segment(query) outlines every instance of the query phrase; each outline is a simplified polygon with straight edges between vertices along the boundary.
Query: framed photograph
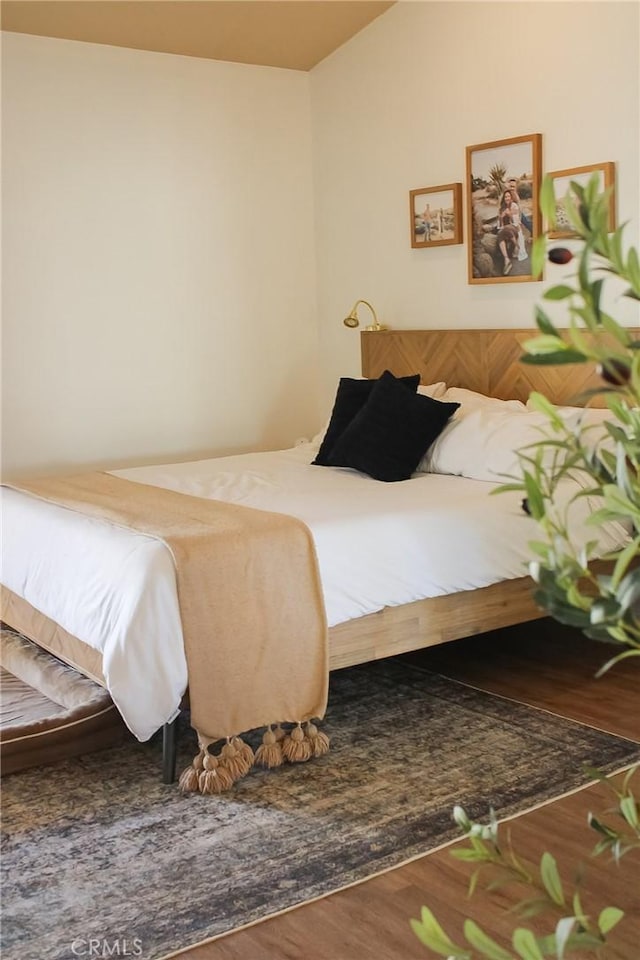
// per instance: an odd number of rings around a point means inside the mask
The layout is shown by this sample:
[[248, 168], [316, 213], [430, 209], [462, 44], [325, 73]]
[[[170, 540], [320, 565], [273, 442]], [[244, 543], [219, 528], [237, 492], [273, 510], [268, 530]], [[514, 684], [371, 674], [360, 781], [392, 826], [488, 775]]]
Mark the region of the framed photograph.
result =
[[549, 238], [568, 238], [576, 236], [569, 223], [564, 206], [564, 199], [569, 191], [570, 181], [575, 181], [585, 187], [594, 172], [598, 172], [600, 180], [600, 193], [612, 187], [609, 200], [609, 231], [613, 232], [616, 228], [615, 179], [615, 162], [605, 162], [600, 164], [596, 164], [552, 172], [548, 174], [553, 180], [556, 209], [556, 221], [554, 229], [549, 229], [548, 234]]
[[455, 183], [444, 185], [410, 190], [410, 213], [411, 247], [416, 248], [423, 248], [462, 243], [462, 183]]
[[532, 275], [530, 255], [533, 242], [540, 233], [539, 191], [541, 170], [541, 134], [534, 134], [470, 146], [466, 148], [468, 247], [468, 283], [477, 284], [533, 281], [540, 278]]

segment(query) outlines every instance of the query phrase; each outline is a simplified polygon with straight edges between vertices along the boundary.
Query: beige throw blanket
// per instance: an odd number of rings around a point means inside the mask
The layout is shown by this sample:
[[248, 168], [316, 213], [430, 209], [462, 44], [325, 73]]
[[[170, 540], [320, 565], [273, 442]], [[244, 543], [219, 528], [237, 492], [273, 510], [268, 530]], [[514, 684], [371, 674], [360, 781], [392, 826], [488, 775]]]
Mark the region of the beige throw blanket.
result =
[[[104, 473], [91, 473], [69, 477], [33, 479], [9, 484], [13, 488], [80, 513], [161, 539], [169, 547], [174, 558], [188, 672], [192, 724], [199, 734], [203, 754], [195, 771], [201, 773], [208, 743], [227, 737], [228, 755], [245, 746], [235, 739], [243, 731], [287, 721], [298, 723], [325, 715], [328, 684], [328, 632], [313, 537], [304, 522], [290, 516], [196, 497], [130, 481]], [[312, 748], [288, 759], [308, 759], [318, 732], [310, 724], [304, 737], [300, 729], [294, 730], [294, 742], [310, 741]], [[281, 733], [268, 730], [265, 742], [269, 748]]]

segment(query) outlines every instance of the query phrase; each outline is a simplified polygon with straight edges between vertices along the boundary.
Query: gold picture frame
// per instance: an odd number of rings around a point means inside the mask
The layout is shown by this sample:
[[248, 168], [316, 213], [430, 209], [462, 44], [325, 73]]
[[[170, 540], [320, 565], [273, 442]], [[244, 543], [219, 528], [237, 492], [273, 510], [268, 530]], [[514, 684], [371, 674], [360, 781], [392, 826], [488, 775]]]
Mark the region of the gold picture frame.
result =
[[533, 274], [530, 255], [533, 243], [542, 230], [539, 206], [542, 136], [538, 133], [472, 145], [466, 148], [468, 266], [468, 283], [473, 284], [527, 282], [541, 279]]
[[410, 191], [410, 225], [411, 247], [419, 249], [462, 243], [462, 183], [452, 183], [438, 186], [421, 188]]
[[601, 192], [611, 188], [609, 199], [609, 233], [616, 230], [615, 169], [615, 163], [611, 161], [551, 172], [547, 175], [553, 180], [554, 194], [556, 201], [556, 219], [554, 229], [548, 229], [548, 235], [550, 239], [570, 238], [578, 236], [568, 223], [564, 209], [564, 198], [569, 190], [571, 181], [577, 181], [581, 186], [585, 186], [593, 174], [598, 171], [601, 175]]

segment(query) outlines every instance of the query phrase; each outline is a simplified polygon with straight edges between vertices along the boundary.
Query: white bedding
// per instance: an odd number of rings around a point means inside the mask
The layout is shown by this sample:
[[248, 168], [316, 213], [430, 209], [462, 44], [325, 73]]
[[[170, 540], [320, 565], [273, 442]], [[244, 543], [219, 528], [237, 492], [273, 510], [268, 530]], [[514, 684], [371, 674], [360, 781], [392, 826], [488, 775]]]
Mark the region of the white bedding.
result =
[[[495, 483], [431, 474], [418, 474], [403, 483], [382, 483], [347, 469], [311, 466], [317, 447], [307, 443], [288, 450], [115, 471], [116, 476], [201, 497], [213, 498], [297, 516], [311, 528], [318, 556], [329, 626], [392, 606], [487, 585], [524, 575], [531, 553], [526, 544], [537, 535], [535, 525], [521, 510], [519, 493], [490, 496]], [[171, 553], [160, 541], [97, 521], [5, 488], [3, 495], [2, 583], [61, 626], [102, 653], [106, 684], [127, 725], [139, 740], [145, 740], [175, 715], [188, 681]], [[602, 535], [602, 552], [624, 539], [623, 529], [610, 523]], [[594, 538], [594, 528], [576, 533], [584, 542]], [[578, 508], [588, 515], [589, 502], [582, 498]]]

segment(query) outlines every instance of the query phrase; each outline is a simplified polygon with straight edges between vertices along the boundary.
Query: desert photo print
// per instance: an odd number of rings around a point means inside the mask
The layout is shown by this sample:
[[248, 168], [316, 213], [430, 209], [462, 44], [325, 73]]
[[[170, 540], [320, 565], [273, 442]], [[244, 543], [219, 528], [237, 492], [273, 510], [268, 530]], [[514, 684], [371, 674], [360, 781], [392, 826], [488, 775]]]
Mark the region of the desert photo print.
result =
[[538, 190], [540, 170], [539, 135], [467, 147], [467, 179], [470, 244], [469, 249], [469, 283], [511, 282], [537, 279], [532, 276], [530, 255], [533, 242], [539, 231]]

